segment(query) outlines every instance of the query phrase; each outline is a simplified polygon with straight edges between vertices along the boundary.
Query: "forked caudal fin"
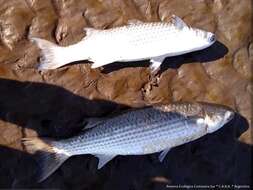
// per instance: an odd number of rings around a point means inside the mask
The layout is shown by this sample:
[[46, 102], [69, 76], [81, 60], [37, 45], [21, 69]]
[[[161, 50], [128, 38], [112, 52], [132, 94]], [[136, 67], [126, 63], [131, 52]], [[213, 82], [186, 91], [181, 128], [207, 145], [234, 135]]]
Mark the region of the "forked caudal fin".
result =
[[34, 154], [36, 162], [38, 163], [39, 168], [36, 173], [35, 177], [38, 182], [42, 182], [44, 180], [60, 167], [63, 162], [71, 156], [65, 151], [56, 147], [57, 143], [56, 142], [46, 138], [39, 138], [41, 139], [34, 137], [36, 138], [24, 138], [22, 139], [24, 146], [25, 144], [26, 149], [29, 153]]
[[41, 53], [40, 64], [38, 68], [40, 70], [46, 70], [55, 69], [67, 64], [73, 61], [77, 61], [75, 60], [76, 56], [76, 52], [71, 50], [74, 48], [68, 48], [71, 46], [66, 47], [62, 47], [55, 44], [49, 41], [38, 38], [33, 37], [29, 40], [33, 42], [41, 49]]

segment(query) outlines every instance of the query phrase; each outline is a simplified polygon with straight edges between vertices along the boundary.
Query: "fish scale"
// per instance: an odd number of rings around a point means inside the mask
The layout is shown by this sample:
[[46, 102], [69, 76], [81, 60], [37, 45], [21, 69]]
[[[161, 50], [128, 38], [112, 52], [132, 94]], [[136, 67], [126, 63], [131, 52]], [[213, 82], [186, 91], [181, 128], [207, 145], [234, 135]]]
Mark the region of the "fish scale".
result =
[[[159, 161], [163, 160], [170, 148], [192, 141], [209, 133], [216, 131], [233, 118], [234, 114], [233, 110], [226, 107], [213, 104], [201, 103], [172, 103], [159, 106], [148, 107], [140, 109], [129, 110], [119, 115], [115, 115], [108, 118], [104, 118], [94, 123], [93, 128], [84, 131], [78, 135], [70, 138], [57, 141], [52, 139], [38, 138], [32, 138], [23, 139], [27, 150], [32, 153], [39, 153], [36, 158], [40, 169], [36, 177], [41, 182], [54, 172], [65, 160], [74, 155], [85, 154], [92, 154], [99, 158], [98, 170], [117, 155], [143, 155], [163, 151], [159, 156]], [[95, 121], [88, 119], [88, 124]]]
[[[193, 130], [187, 126], [196, 125], [196, 120], [190, 120], [186, 117], [173, 113], [166, 113], [156, 109], [150, 108], [142, 110], [138, 110], [134, 112], [126, 113], [120, 116], [115, 120], [115, 118], [109, 120], [98, 125], [94, 128], [86, 132], [83, 136], [79, 136], [77, 141], [73, 139], [67, 141], [65, 149], [71, 153], [69, 154], [88, 154], [86, 153], [100, 154], [99, 149], [103, 147], [102, 149], [111, 149], [110, 153], [116, 154], [116, 152], [113, 152], [112, 147], [115, 147], [118, 152], [118, 146], [124, 146], [127, 151], [124, 154], [124, 151], [120, 151], [122, 155], [129, 153], [128, 147], [127, 146], [141, 141], [145, 142], [138, 144], [142, 147], [135, 146], [138, 151], [144, 146], [148, 146], [149, 143], [152, 144], [152, 141], [159, 136], [164, 136], [173, 134], [176, 135], [181, 132], [180, 131], [188, 129], [189, 131]], [[157, 151], [161, 150], [165, 147], [160, 147], [157, 144]], [[127, 123], [127, 125], [119, 127], [119, 123]], [[131, 154], [136, 154], [134, 149]], [[75, 144], [76, 146], [67, 146]], [[127, 119], [131, 117], [131, 120]], [[86, 147], [85, 149], [82, 147]]]
[[156, 72], [159, 68], [165, 58], [183, 54], [204, 49], [212, 45], [215, 41], [215, 35], [210, 32], [188, 26], [182, 19], [174, 15], [171, 19], [171, 22], [155, 22], [129, 21], [128, 25], [113, 28], [104, 30], [92, 28], [84, 28], [86, 35], [80, 42], [66, 47], [58, 46], [47, 41], [34, 37], [30, 39], [35, 42], [41, 50], [41, 58], [39, 69], [54, 69], [75, 61], [86, 60], [93, 62], [91, 67], [94, 68], [100, 67], [115, 62], [141, 61], [140, 60], [150, 59], [151, 65], [151, 72]]

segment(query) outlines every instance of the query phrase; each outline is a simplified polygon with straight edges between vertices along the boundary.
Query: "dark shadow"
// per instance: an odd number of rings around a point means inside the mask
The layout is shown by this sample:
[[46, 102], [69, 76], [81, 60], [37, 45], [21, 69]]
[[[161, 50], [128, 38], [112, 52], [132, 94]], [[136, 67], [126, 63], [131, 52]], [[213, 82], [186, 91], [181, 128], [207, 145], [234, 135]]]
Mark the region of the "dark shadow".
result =
[[106, 74], [125, 68], [129, 68], [129, 67], [133, 68], [142, 67], [149, 67], [150, 63], [149, 60], [145, 60], [143, 61], [124, 62], [116, 62], [109, 64], [105, 66], [104, 65], [102, 70], [101, 68], [101, 72], [105, 74]]
[[[166, 58], [161, 66], [160, 74], [169, 68], [178, 69], [181, 65], [196, 62], [201, 62], [199, 63], [205, 62], [209, 62], [214, 61], [223, 57], [228, 53], [228, 48], [222, 43], [218, 41], [217, 41], [211, 46], [203, 50], [185, 54], [177, 56], [169, 57]], [[117, 62], [104, 66], [102, 73], [106, 74], [123, 68], [130, 67], [149, 67], [150, 63], [148, 59], [144, 61], [132, 62]]]
[[[6, 142], [1, 137], [12, 138], [12, 133], [7, 135], [5, 131], [10, 125], [9, 123], [16, 124], [9, 131], [19, 127], [21, 130], [21, 138], [37, 134], [42, 137], [63, 138], [69, 137], [75, 135], [83, 129], [86, 118], [91, 117], [102, 117], [118, 110], [127, 108], [126, 106], [104, 100], [89, 100], [83, 97], [78, 96], [63, 88], [58, 86], [44, 83], [32, 82], [23, 82], [0, 78], [0, 120], [5, 121], [7, 126], [1, 126], [0, 151], [0, 188], [8, 188], [12, 187], [19, 188], [62, 188], [66, 185], [60, 174], [64, 171], [64, 167], [54, 174], [52, 178], [48, 179], [45, 183], [39, 184], [33, 179], [37, 166], [32, 156], [24, 152], [7, 147], [12, 146], [22, 148], [21, 142], [12, 142], [12, 145], [2, 145]], [[82, 163], [75, 165], [85, 170], [81, 172], [84, 177], [88, 177], [83, 182], [88, 181], [86, 185], [90, 186], [89, 180], [94, 183], [93, 175], [97, 176], [97, 173], [89, 170], [89, 168], [85, 162], [91, 161], [89, 156], [80, 157]], [[73, 158], [75, 164], [78, 162], [79, 158]], [[67, 171], [71, 173], [71, 168], [68, 168]], [[70, 175], [66, 173], [65, 177]], [[56, 181], [55, 176], [59, 178]], [[74, 170], [77, 168], [73, 166]]]
[[[36, 171], [36, 165], [34, 161], [30, 155], [24, 152], [10, 148], [0, 145], [0, 189], [7, 188], [16, 187], [18, 182], [19, 183], [26, 179], [27, 182], [29, 178], [29, 188], [30, 188], [34, 187], [35, 183], [33, 185], [32, 181], [33, 175], [33, 171]], [[28, 183], [23, 187], [27, 186], [28, 188]], [[22, 186], [20, 183], [20, 188]]]
[[[250, 184], [251, 175], [250, 171], [251, 167], [251, 147], [237, 140], [240, 135], [248, 129], [248, 122], [238, 114], [233, 120], [221, 129], [214, 133], [205, 136], [195, 141], [172, 149], [166, 157], [163, 163], [160, 163], [157, 158], [158, 154], [138, 156], [119, 156], [111, 161], [100, 170], [96, 169], [98, 161], [94, 156], [88, 155], [74, 156], [69, 159], [53, 174], [46, 180], [39, 184], [32, 179], [37, 167], [31, 155], [17, 150], [0, 145], [0, 188], [20, 188], [75, 189], [108, 189], [113, 190], [120, 189], [124, 190], [133, 189], [168, 189], [167, 185], [173, 185], [184, 184], [188, 185], [195, 184], [231, 184], [246, 185]], [[120, 110], [125, 106], [102, 100], [97, 100], [91, 101], [73, 94], [65, 89], [57, 86], [42, 83], [26, 82], [21, 82], [4, 79], [0, 79], [0, 106], [1, 110], [0, 119], [17, 125], [22, 128], [22, 133], [25, 134], [27, 129], [31, 129], [38, 132], [39, 136], [64, 137], [70, 136], [80, 131], [83, 123], [83, 119], [89, 116], [105, 116], [116, 110]], [[55, 98], [58, 102], [54, 102]]]
[[66, 66], [70, 66], [78, 64], [90, 64], [90, 66], [93, 62], [86, 60], [82, 60], [78, 61], [75, 61], [67, 64], [59, 68], [62, 68]]
[[223, 57], [227, 54], [229, 50], [228, 49], [224, 44], [218, 41], [216, 41], [213, 45], [206, 49], [200, 51], [194, 52], [192, 53], [195, 58], [196, 61], [201, 62], [207, 62], [214, 61]]
[[76, 130], [81, 130], [85, 117], [102, 116], [121, 108], [125, 106], [104, 100], [89, 100], [82, 97], [78, 96], [63, 88], [58, 86], [34, 82], [22, 82], [4, 79], [0, 79], [0, 119], [26, 128], [30, 128], [37, 131], [37, 133], [41, 136], [49, 134], [57, 134], [61, 137], [71, 135]]
[[190, 53], [180, 56], [170, 57], [166, 58], [163, 64], [162, 65], [161, 70], [165, 70], [169, 68], [173, 68], [176, 69], [180, 67], [181, 65], [195, 62], [199, 62], [201, 63], [205, 62], [209, 62], [217, 60], [225, 56], [228, 52], [228, 48], [222, 43], [218, 41], [216, 41], [213, 45], [206, 49]]

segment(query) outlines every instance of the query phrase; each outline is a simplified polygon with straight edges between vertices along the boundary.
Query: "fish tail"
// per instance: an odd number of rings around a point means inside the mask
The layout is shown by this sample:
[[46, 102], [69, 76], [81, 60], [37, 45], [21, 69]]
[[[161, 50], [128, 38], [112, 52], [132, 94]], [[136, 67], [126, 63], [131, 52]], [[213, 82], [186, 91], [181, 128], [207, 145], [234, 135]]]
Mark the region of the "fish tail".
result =
[[25, 146], [26, 150], [30, 153], [34, 155], [35, 159], [38, 164], [39, 168], [35, 174], [35, 178], [38, 182], [42, 182], [44, 180], [60, 167], [63, 162], [70, 157], [70, 153], [69, 155], [65, 150], [56, 147], [60, 145], [58, 144], [62, 142], [57, 142], [47, 138], [40, 138], [33, 137], [35, 138], [23, 138], [22, 141]]
[[49, 41], [38, 38], [33, 37], [29, 39], [36, 44], [41, 50], [41, 55], [40, 64], [38, 67], [39, 70], [46, 70], [55, 69], [67, 64], [70, 62], [69, 59], [68, 52], [66, 51], [67, 47], [62, 47], [55, 44]]

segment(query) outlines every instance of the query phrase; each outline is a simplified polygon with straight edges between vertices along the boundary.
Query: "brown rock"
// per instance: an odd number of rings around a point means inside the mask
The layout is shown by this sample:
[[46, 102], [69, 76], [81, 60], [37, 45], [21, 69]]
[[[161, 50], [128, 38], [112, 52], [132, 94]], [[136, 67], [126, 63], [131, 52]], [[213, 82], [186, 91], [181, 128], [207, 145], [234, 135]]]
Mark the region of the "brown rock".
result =
[[29, 7], [24, 2], [20, 1], [14, 1], [10, 1], [0, 2], [2, 6], [0, 10], [3, 13], [0, 15], [1, 33], [1, 40], [5, 46], [9, 48], [11, 50], [13, 50], [14, 46], [22, 39], [27, 37], [28, 28], [30, 23], [32, 19], [32, 15], [33, 14], [29, 13]]
[[250, 62], [249, 57], [249, 53], [247, 49], [247, 47], [240, 49], [235, 53], [233, 62], [234, 66], [234, 67], [237, 71], [238, 72], [244, 76], [245, 78], [250, 79], [251, 75], [251, 72], [252, 62]]

